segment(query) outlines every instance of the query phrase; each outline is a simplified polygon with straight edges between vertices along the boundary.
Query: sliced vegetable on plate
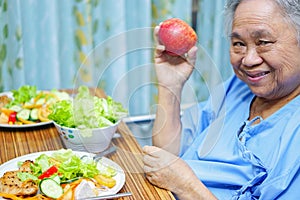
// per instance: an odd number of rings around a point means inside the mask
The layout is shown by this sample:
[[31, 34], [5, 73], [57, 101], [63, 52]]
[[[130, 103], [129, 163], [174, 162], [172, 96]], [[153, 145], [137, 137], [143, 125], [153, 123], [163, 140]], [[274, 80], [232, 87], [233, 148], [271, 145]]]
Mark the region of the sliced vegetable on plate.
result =
[[[43, 199], [47, 198], [54, 199], [71, 199], [72, 195], [75, 199], [79, 199], [110, 194], [116, 194], [123, 186], [125, 182], [125, 174], [121, 167], [112, 161], [104, 157], [99, 162], [92, 159], [94, 154], [90, 154], [83, 152], [78, 152], [67, 149], [60, 149], [62, 150], [48, 152], [44, 152], [26, 155], [8, 162], [0, 166], [0, 171], [4, 171], [2, 176], [0, 179], [0, 197], [16, 199], [21, 196], [30, 196], [37, 199]], [[20, 182], [18, 190], [11, 190], [10, 186], [7, 182], [12, 182], [6, 177], [11, 177], [11, 173], [16, 174], [14, 182]], [[24, 183], [30, 183], [33, 188], [38, 188], [27, 194], [18, 192], [22, 190], [22, 185], [24, 185], [24, 191], [28, 190], [28, 185]], [[18, 169], [11, 171], [12, 165], [18, 165]], [[86, 159], [81, 159], [82, 155], [89, 155], [84, 158]], [[110, 173], [111, 176], [106, 175]]]
[[38, 91], [36, 87], [37, 86], [25, 85], [16, 90], [12, 90], [9, 92], [0, 94], [0, 126], [12, 125], [11, 127], [19, 125], [31, 125], [52, 122], [48, 117], [50, 113], [49, 107], [56, 102], [62, 100], [71, 98], [69, 94], [65, 92], [61, 92], [55, 89], [48, 91]]

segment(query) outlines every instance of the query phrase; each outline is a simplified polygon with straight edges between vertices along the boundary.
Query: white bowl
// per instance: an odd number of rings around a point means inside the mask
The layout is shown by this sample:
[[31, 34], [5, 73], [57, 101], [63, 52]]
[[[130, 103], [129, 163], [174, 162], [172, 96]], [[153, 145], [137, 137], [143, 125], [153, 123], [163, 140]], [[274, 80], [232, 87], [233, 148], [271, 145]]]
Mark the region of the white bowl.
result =
[[54, 124], [58, 131], [63, 144], [65, 147], [76, 151], [87, 151], [92, 153], [96, 153], [101, 152], [107, 149], [111, 142], [113, 136], [116, 131], [119, 122], [116, 123], [112, 126], [101, 128], [86, 129], [70, 128], [58, 125], [58, 124], [54, 122]]

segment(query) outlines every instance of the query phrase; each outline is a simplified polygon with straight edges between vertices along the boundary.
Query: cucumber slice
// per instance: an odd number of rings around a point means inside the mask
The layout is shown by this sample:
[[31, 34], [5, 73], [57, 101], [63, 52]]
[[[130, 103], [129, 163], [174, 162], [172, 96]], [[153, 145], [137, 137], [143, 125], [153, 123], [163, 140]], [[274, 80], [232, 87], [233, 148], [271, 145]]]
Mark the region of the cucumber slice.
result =
[[31, 110], [30, 113], [30, 119], [34, 121], [38, 120], [38, 110], [39, 109], [35, 108]]
[[17, 118], [21, 118], [25, 120], [28, 120], [30, 117], [30, 112], [32, 112], [28, 109], [23, 109], [17, 113]]
[[39, 187], [41, 192], [45, 195], [51, 198], [57, 199], [58, 198], [63, 194], [63, 188], [54, 180], [50, 178], [44, 178], [40, 183]]
[[54, 176], [53, 174], [50, 178], [55, 181], [59, 184], [61, 184], [61, 182], [60, 178], [56, 173]]
[[15, 111], [16, 112], [20, 112], [22, 109], [22, 107], [17, 105], [14, 105], [12, 106], [8, 109]]

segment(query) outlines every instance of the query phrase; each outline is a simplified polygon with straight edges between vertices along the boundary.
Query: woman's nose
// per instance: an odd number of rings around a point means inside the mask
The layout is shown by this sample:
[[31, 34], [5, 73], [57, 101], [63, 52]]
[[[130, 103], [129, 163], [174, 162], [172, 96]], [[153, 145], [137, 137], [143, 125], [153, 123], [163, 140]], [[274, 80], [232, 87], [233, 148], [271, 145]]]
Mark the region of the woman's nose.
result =
[[263, 61], [263, 60], [256, 50], [255, 48], [250, 48], [252, 49], [248, 49], [242, 60], [242, 64], [248, 67], [250, 67], [258, 65], [262, 63]]

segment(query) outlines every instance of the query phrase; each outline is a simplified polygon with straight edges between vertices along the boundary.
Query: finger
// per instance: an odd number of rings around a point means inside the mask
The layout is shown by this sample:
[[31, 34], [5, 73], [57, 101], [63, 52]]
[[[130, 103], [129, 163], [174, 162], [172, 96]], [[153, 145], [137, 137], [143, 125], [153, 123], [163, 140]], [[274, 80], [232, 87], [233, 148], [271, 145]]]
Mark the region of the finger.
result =
[[154, 148], [155, 149], [157, 147], [153, 146], [145, 145], [142, 149], [144, 153], [148, 154], [152, 152]]
[[143, 166], [144, 173], [154, 176], [152, 175], [156, 175], [159, 174], [159, 173], [162, 168], [163, 167], [153, 167], [146, 165]]
[[155, 51], [155, 57], [157, 58], [161, 56], [165, 50], [165, 46], [161, 45], [157, 45]]
[[160, 26], [159, 28], [159, 26], [155, 26], [153, 33], [155, 43], [156, 42], [158, 42], [158, 34]]
[[153, 32], [154, 40], [155, 42], [159, 44], [161, 44], [158, 38], [158, 34], [160, 27], [160, 25], [163, 23], [160, 23], [157, 27], [156, 25]]
[[144, 153], [152, 156], [158, 158], [160, 154], [159, 152], [163, 151], [161, 150], [163, 149], [153, 146], [145, 146], [144, 145], [143, 150]]
[[153, 168], [146, 165], [145, 164], [143, 168], [144, 172], [148, 175], [152, 175], [150, 174], [154, 171]]
[[145, 173], [145, 177], [149, 180], [147, 181], [151, 182], [153, 185], [154, 183], [153, 177], [151, 173]]
[[142, 149], [143, 152], [147, 153], [149, 150], [147, 150], [151, 147], [147, 145], [145, 145]]
[[153, 157], [150, 155], [147, 154], [143, 156], [143, 162], [144, 164], [149, 166], [153, 166], [157, 159]]
[[194, 66], [196, 61], [198, 48], [195, 46], [193, 47], [187, 52], [186, 57], [187, 61], [192, 65]]

